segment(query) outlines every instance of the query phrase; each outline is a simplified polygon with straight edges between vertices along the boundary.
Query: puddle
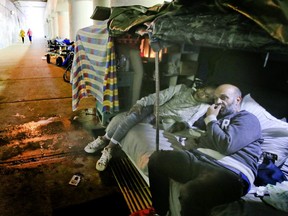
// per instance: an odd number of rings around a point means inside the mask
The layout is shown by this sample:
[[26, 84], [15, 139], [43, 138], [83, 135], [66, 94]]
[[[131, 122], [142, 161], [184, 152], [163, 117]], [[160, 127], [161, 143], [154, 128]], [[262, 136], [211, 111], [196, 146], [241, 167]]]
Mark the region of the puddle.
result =
[[[6, 166], [5, 167], [17, 165], [23, 166], [25, 164], [26, 167], [33, 163], [36, 165], [41, 163], [41, 160], [44, 163], [55, 161], [70, 155], [81, 155], [85, 153], [83, 150], [84, 146], [93, 139], [95, 129], [103, 128], [98, 118], [95, 114], [94, 110], [86, 109], [73, 113], [74, 116], [64, 118], [60, 116], [55, 116], [48, 118], [41, 118], [37, 121], [25, 122], [27, 123], [7, 127], [1, 130], [0, 131], [0, 167]], [[18, 114], [17, 116], [21, 118], [24, 117]]]
[[43, 140], [43, 137], [45, 140], [45, 135], [55, 134], [60, 132], [61, 133], [64, 129], [64, 122], [58, 117], [51, 117], [51, 118], [40, 120], [36, 122], [33, 121], [19, 125], [8, 127], [0, 131], [0, 146], [9, 144], [11, 145], [15, 144], [19, 144], [27, 142], [29, 142], [29, 139], [36, 138], [40, 138], [37, 140]]
[[52, 117], [45, 119], [41, 119], [37, 121], [28, 122], [20, 125], [12, 126], [6, 128], [0, 131], [0, 161], [10, 161], [12, 160], [17, 161], [25, 159], [25, 160], [30, 161], [34, 158], [53, 156], [59, 154], [73, 152], [80, 148], [82, 151], [81, 143], [87, 143], [90, 141], [91, 137], [85, 129], [83, 131], [83, 117], [81, 122], [59, 117]]

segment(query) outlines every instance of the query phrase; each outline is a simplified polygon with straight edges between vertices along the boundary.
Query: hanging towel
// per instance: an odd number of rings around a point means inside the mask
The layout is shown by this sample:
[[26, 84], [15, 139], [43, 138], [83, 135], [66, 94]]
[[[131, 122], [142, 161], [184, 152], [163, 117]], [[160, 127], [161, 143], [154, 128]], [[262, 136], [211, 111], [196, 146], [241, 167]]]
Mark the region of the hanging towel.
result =
[[76, 35], [75, 48], [75, 53], [71, 73], [72, 95], [72, 110], [76, 111], [81, 99], [86, 97], [93, 96], [96, 98], [96, 103], [101, 103], [102, 107], [102, 112], [106, 112], [111, 113], [119, 111], [118, 89], [117, 85], [116, 68], [115, 51], [113, 39], [109, 35], [107, 27], [107, 20], [103, 21], [96, 21], [96, 24], [79, 30]]

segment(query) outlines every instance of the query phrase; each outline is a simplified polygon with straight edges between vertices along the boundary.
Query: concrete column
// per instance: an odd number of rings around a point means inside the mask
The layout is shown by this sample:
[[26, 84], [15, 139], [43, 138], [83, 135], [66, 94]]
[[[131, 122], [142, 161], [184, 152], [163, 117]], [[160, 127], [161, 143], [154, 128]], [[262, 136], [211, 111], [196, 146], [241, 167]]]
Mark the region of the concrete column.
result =
[[110, 1], [108, 0], [93, 0], [93, 10], [94, 10], [96, 6], [110, 7]]
[[54, 18], [51, 17], [47, 18], [46, 23], [47, 21], [47, 30], [46, 35], [47, 39], [52, 39], [53, 37], [53, 31], [54, 33], [53, 26], [53, 19]]
[[[51, 39], [55, 38], [56, 34], [55, 25], [55, 16], [51, 14], [50, 15], [48, 19], [48, 32], [47, 39]], [[56, 26], [58, 26], [57, 24]]]
[[70, 34], [69, 17], [69, 12], [67, 11], [59, 11], [58, 13], [57, 11], [58, 17], [58, 27], [59, 37], [62, 38], [69, 38], [70, 40]]
[[76, 38], [76, 34], [79, 29], [93, 25], [93, 20], [91, 19], [90, 18], [92, 14], [94, 9], [93, 6], [93, 1], [91, 0], [70, 0], [70, 12], [69, 10], [70, 18], [70, 38], [71, 40], [75, 40]]
[[132, 98], [131, 99], [131, 105], [135, 104], [138, 99], [140, 99], [140, 95], [142, 86], [142, 83], [144, 71], [142, 60], [140, 56], [140, 49], [130, 47], [129, 45], [122, 44], [118, 44], [117, 48], [118, 52], [119, 55], [123, 54], [124, 55], [129, 59], [129, 72], [133, 73], [133, 82], [131, 94]]
[[53, 12], [53, 27], [54, 31], [53, 34], [53, 38], [58, 37], [59, 37], [58, 21], [58, 14], [55, 12]]
[[132, 105], [135, 104], [138, 99], [140, 99], [141, 87], [142, 89], [142, 83], [144, 71], [142, 60], [140, 56], [140, 49], [130, 49], [129, 52], [130, 59], [132, 70], [134, 71], [133, 88], [132, 101]]

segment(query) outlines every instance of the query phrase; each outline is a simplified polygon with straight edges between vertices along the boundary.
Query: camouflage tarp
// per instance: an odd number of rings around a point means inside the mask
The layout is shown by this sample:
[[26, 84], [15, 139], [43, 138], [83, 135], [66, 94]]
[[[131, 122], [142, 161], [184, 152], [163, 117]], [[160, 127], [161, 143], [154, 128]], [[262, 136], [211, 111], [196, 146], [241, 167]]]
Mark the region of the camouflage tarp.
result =
[[255, 1], [249, 0], [216, 0], [215, 2], [222, 6], [225, 9], [230, 9], [241, 14], [254, 22], [262, 28], [267, 32], [274, 38], [285, 44], [288, 44], [288, 1], [284, 0], [253, 0]]
[[284, 44], [272, 37], [258, 25], [251, 20], [238, 13], [223, 13], [219, 11], [207, 11], [203, 12], [197, 12], [184, 15], [174, 16], [164, 16], [154, 22], [152, 36], [154, 41], [161, 44], [160, 46], [166, 46], [170, 43], [186, 43], [194, 45], [214, 47], [245, 50], [258, 51], [269, 51], [281, 53], [288, 53], [288, 45]]
[[152, 31], [150, 35], [152, 48], [167, 46], [172, 43], [186, 43], [194, 45], [234, 49], [239, 49], [257, 51], [267, 51], [288, 54], [288, 1], [274, 0], [276, 1], [262, 0], [253, 1], [249, 0], [221, 0], [206, 1], [197, 0], [187, 6], [183, 6], [173, 2], [148, 8], [139, 5], [113, 8], [109, 22], [109, 31], [112, 36], [118, 36], [128, 31], [132, 31], [146, 22], [152, 22]]

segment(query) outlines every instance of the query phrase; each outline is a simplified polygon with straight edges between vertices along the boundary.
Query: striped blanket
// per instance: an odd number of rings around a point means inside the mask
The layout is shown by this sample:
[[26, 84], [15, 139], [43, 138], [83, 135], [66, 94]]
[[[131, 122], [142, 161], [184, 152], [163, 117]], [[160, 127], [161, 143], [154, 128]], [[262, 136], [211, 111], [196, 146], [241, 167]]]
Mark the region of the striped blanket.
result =
[[100, 103], [103, 108], [102, 112], [106, 112], [111, 113], [119, 111], [118, 89], [117, 85], [116, 68], [115, 52], [113, 40], [109, 35], [107, 27], [107, 21], [98, 21], [94, 25], [78, 30], [75, 43], [75, 53], [71, 73], [72, 95], [72, 110], [75, 111], [79, 104], [81, 99], [90, 96], [94, 96], [96, 99], [96, 103]]

